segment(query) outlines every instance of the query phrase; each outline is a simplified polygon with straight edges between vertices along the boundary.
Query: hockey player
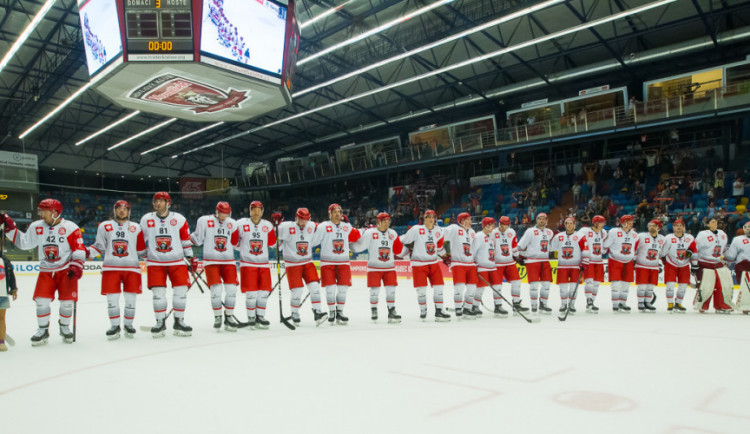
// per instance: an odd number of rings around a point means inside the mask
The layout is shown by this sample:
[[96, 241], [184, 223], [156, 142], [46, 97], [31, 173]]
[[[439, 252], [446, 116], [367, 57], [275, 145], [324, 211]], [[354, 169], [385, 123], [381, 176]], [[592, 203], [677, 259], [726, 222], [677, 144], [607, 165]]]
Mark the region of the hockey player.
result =
[[733, 285], [730, 271], [722, 261], [722, 256], [726, 250], [728, 241], [726, 233], [718, 228], [718, 219], [712, 218], [708, 223], [708, 229], [699, 232], [692, 246], [697, 253], [691, 257], [692, 265], [698, 267], [696, 276], [698, 291], [694, 307], [699, 309], [701, 313], [707, 312], [709, 308], [711, 299], [713, 296], [716, 313], [730, 313], [733, 309], [732, 305]]
[[287, 280], [291, 293], [291, 302], [292, 320], [296, 326], [301, 322], [299, 312], [301, 305], [303, 284], [306, 285], [311, 296], [311, 301], [315, 321], [318, 326], [326, 319], [327, 315], [321, 311], [320, 281], [316, 268], [312, 261], [312, 248], [311, 243], [315, 230], [315, 223], [310, 221], [310, 214], [307, 208], [298, 208], [295, 214], [296, 218], [294, 222], [281, 222], [281, 214], [275, 215], [273, 223], [277, 228], [277, 238], [279, 243], [280, 251], [283, 255]]
[[592, 228], [585, 227], [580, 229], [578, 233], [580, 238], [584, 240], [586, 247], [582, 252], [583, 256], [582, 262], [583, 274], [585, 281], [586, 309], [587, 313], [598, 314], [599, 308], [594, 304], [600, 285], [604, 280], [603, 243], [607, 236], [607, 232], [603, 228], [606, 220], [602, 215], [597, 215], [592, 218]]
[[397, 314], [395, 306], [395, 291], [397, 284], [397, 277], [395, 267], [395, 256], [402, 253], [403, 246], [395, 230], [390, 229], [390, 215], [384, 212], [377, 213], [377, 227], [365, 230], [359, 240], [353, 243], [352, 247], [355, 252], [361, 252], [367, 250], [369, 254], [367, 266], [367, 283], [370, 293], [371, 319], [375, 322], [378, 318], [378, 302], [381, 283], [385, 286], [388, 315], [388, 323], [401, 323], [401, 316]]
[[443, 230], [435, 224], [437, 215], [434, 210], [428, 209], [423, 213], [423, 224], [414, 225], [401, 237], [401, 241], [411, 252], [410, 258], [411, 262], [414, 286], [417, 292], [420, 311], [420, 319], [425, 320], [427, 315], [426, 295], [428, 280], [432, 287], [434, 292], [433, 298], [435, 306], [435, 321], [440, 322], [450, 321], [450, 316], [443, 312], [443, 292], [444, 284], [442, 272], [438, 263], [438, 257], [445, 254]]
[[[5, 288], [0, 290], [0, 352], [8, 351], [8, 347], [5, 342], [6, 338], [6, 310], [10, 308], [10, 298], [17, 301], [17, 285], [12, 263], [5, 255], [0, 247], [0, 286]], [[4, 215], [0, 215], [0, 223], [5, 221]]]
[[740, 285], [740, 290], [737, 302], [737, 307], [744, 314], [750, 313], [750, 221], [743, 225], [744, 235], [740, 235], [735, 237], [725, 255], [726, 260], [735, 263], [735, 274]]
[[[531, 298], [532, 313], [537, 313], [537, 304], [542, 314], [551, 314], [551, 309], [547, 306], [552, 277], [552, 273], [549, 260], [551, 251], [549, 246], [554, 232], [546, 227], [548, 218], [546, 213], [539, 213], [536, 218], [536, 226], [527, 230], [518, 244], [519, 252], [519, 263], [526, 266]], [[541, 303], [539, 303], [539, 287], [541, 281]]]
[[661, 220], [655, 219], [648, 223], [648, 233], [642, 233], [638, 235], [638, 239], [635, 246], [636, 253], [635, 264], [635, 276], [637, 288], [638, 306], [639, 312], [644, 313], [654, 313], [656, 308], [650, 304], [653, 297], [654, 289], [658, 283], [659, 272], [660, 252], [664, 245], [665, 241], [665, 237], [659, 233], [662, 227]]
[[[690, 260], [694, 252], [691, 248], [695, 238], [690, 234], [685, 232], [685, 222], [681, 219], [676, 219], [673, 224], [674, 233], [666, 236], [660, 254], [664, 263], [664, 279], [666, 287], [666, 294], [668, 305], [668, 312], [685, 313], [686, 310], [682, 304], [687, 287], [690, 282], [691, 271]], [[676, 302], [674, 290], [676, 284], [678, 288]]]
[[319, 224], [316, 229], [310, 247], [320, 246], [320, 268], [322, 285], [326, 290], [326, 297], [329, 311], [328, 320], [330, 324], [336, 323], [344, 325], [348, 324], [348, 317], [343, 315], [348, 287], [351, 286], [350, 251], [349, 244], [357, 241], [361, 236], [360, 232], [354, 229], [348, 221], [342, 221], [343, 213], [341, 206], [334, 203], [328, 207], [329, 220]]
[[197, 268], [198, 262], [193, 256], [188, 225], [186, 220], [181, 214], [170, 211], [171, 199], [169, 193], [161, 191], [154, 194], [152, 204], [154, 211], [143, 216], [140, 223], [147, 250], [139, 252], [139, 256], [147, 258], [147, 284], [153, 295], [153, 304], [156, 322], [151, 331], [153, 337], [164, 337], [166, 329], [167, 305], [166, 292], [167, 276], [173, 288], [174, 334], [178, 336], [191, 336], [192, 328], [185, 323], [184, 319], [189, 279], [187, 260], [192, 270]]
[[527, 312], [528, 308], [521, 305], [520, 288], [521, 290], [521, 281], [516, 263], [519, 256], [517, 236], [515, 230], [510, 227], [511, 222], [509, 217], [503, 215], [498, 222], [498, 226], [492, 233], [491, 237], [494, 241], [495, 261], [497, 268], [500, 281], [504, 279], [510, 283], [514, 314], [517, 312]]
[[[220, 330], [222, 323], [222, 305], [224, 309], [224, 330], [236, 333], [239, 323], [234, 314], [238, 281], [234, 251], [230, 242], [231, 235], [237, 228], [237, 222], [231, 218], [231, 206], [226, 202], [217, 202], [214, 215], [206, 215], [199, 218], [196, 224], [195, 230], [191, 235], [191, 241], [194, 246], [203, 246], [203, 264], [211, 296], [211, 304], [214, 314], [214, 329]], [[222, 302], [222, 292], [225, 296]]]
[[98, 227], [95, 243], [86, 249], [86, 258], [93, 258], [101, 255], [105, 258], [102, 265], [101, 282], [101, 294], [106, 296], [108, 305], [108, 313], [111, 325], [105, 336], [110, 340], [119, 339], [121, 330], [120, 309], [120, 294], [122, 293], [125, 300], [124, 319], [123, 325], [126, 338], [132, 338], [136, 330], [133, 326], [136, 306], [136, 296], [142, 292], [142, 276], [137, 252], [145, 250], [145, 243], [140, 226], [136, 223], [130, 221], [130, 205], [127, 201], [121, 200], [115, 203], [113, 208], [114, 214], [112, 219], [102, 222]]
[[635, 257], [635, 244], [638, 239], [638, 235], [633, 229], [634, 219], [632, 215], [623, 215], [620, 219], [621, 227], [611, 229], [608, 234], [604, 242], [604, 252], [609, 254], [608, 266], [609, 280], [611, 285], [613, 310], [614, 312], [629, 313], [631, 309], [627, 304], [629, 287], [633, 280], [634, 273], [633, 268], [633, 260]]
[[70, 327], [71, 319], [78, 296], [78, 281], [82, 276], [85, 257], [85, 249], [79, 227], [75, 224], [62, 218], [63, 207], [61, 203], [54, 199], [46, 199], [39, 202], [38, 209], [41, 219], [31, 223], [26, 233], [20, 231], [7, 213], [4, 218], [6, 236], [20, 249], [26, 250], [38, 247], [40, 262], [40, 270], [33, 297], [36, 303], [38, 329], [31, 339], [33, 347], [48, 343], [51, 305], [56, 293], [60, 301], [59, 316], [60, 333], [65, 343], [73, 343], [74, 334]]
[[[469, 213], [460, 213], [457, 217], [457, 224], [452, 224], [444, 230], [444, 246], [446, 253], [445, 258], [453, 277], [455, 314], [458, 320], [465, 314], [467, 319], [474, 319], [476, 315], [472, 308], [474, 297], [481, 302], [481, 295], [477, 296], [475, 292], [477, 288], [477, 268], [472, 253], [472, 247], [475, 237], [475, 233], [471, 226], [471, 217]], [[466, 310], [464, 306], [465, 300], [472, 300], [466, 304]]]
[[[508, 313], [502, 306], [502, 299], [501, 295], [503, 278], [498, 269], [495, 262], [496, 253], [494, 236], [495, 230], [495, 220], [490, 217], [484, 217], [482, 221], [482, 232], [476, 234], [475, 238], [472, 244], [472, 254], [474, 258], [479, 276], [478, 285], [477, 289], [480, 290], [488, 286], [488, 282], [491, 287], [494, 305], [494, 315], [498, 318], [502, 318], [507, 317]], [[473, 302], [476, 307], [481, 303], [481, 295]]]
[[270, 324], [265, 318], [265, 313], [268, 296], [272, 290], [269, 257], [269, 248], [276, 245], [276, 236], [273, 226], [269, 221], [262, 219], [264, 208], [260, 201], [253, 201], [250, 205], [250, 218], [240, 219], [231, 235], [231, 243], [239, 251], [240, 263], [241, 291], [246, 297], [245, 302], [249, 327], [253, 326], [258, 329], [268, 329]]
[[557, 275], [556, 282], [560, 290], [561, 306], [559, 310], [561, 314], [565, 314], [566, 310], [570, 310], [569, 314], [575, 314], [576, 310], [574, 304], [573, 292], [577, 292], [580, 276], [581, 267], [587, 264], [582, 252], [586, 249], [585, 238], [583, 238], [575, 231], [576, 223], [574, 217], [567, 217], [564, 222], [565, 231], [554, 235], [551, 244], [551, 249], [558, 260]]

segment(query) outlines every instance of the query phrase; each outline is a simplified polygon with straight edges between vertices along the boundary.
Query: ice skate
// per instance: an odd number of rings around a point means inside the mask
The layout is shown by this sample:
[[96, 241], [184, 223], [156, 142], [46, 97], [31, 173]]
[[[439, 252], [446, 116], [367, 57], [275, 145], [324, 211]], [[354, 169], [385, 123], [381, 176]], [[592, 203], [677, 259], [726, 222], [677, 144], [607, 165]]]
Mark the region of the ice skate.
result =
[[70, 328], [69, 325], [63, 325], [63, 324], [59, 322], [60, 328], [59, 332], [61, 337], [63, 338], [63, 342], [68, 343], [68, 344], [73, 343], [73, 339], [74, 337], [73, 333]]
[[540, 303], [539, 309], [542, 314], [547, 315], [551, 315], [552, 309], [548, 307], [547, 307], [545, 303]]
[[623, 303], [620, 303], [618, 307], [622, 313], [630, 313], [631, 309], [630, 307]]
[[517, 312], [521, 312], [524, 313], [530, 310], [529, 309], [529, 308], [522, 306], [521, 302], [519, 301], [517, 302], [513, 302], [513, 307], [514, 315], [517, 315]]
[[670, 314], [674, 312], [674, 303], [668, 303], [668, 307], [667, 309]]
[[131, 325], [124, 325], [125, 338], [132, 339], [134, 336], [136, 332], [136, 329]]
[[378, 318], [378, 316], [377, 307], [372, 307], [371, 310], [371, 320], [374, 322], [376, 322]]
[[575, 315], [577, 312], [573, 303], [574, 302], [570, 302], [568, 305], [569, 315]]
[[562, 305], [559, 309], [559, 311], [560, 315], [565, 315], [568, 309], [567, 305]]
[[340, 325], [347, 325], [348, 323], [348, 317], [344, 316], [342, 311], [341, 310], [337, 310], [336, 315], [336, 323]]
[[646, 301], [645, 303], [644, 301], [645, 312], [648, 313], [655, 313], [656, 309], [656, 308], [652, 306], [650, 302]]
[[256, 319], [255, 324], [255, 328], [258, 329], [262, 330], [266, 330], [270, 327], [270, 322], [263, 317], [258, 316]]
[[318, 326], [325, 322], [326, 319], [328, 315], [326, 313], [318, 311], [313, 310], [314, 317], [315, 323], [316, 321], [316, 326]]
[[215, 316], [214, 318], [214, 322], [213, 327], [217, 332], [220, 331], [222, 323], [222, 319], [221, 316]]
[[301, 324], [301, 320], [297, 313], [296, 317], [295, 315], [292, 316], [292, 320], [294, 324], [295, 327], [299, 327]]
[[388, 309], [388, 323], [400, 323], [401, 321], [401, 316], [397, 314], [396, 309], [395, 307], [391, 307], [389, 308]]
[[173, 328], [173, 332], [175, 336], [179, 336], [188, 337], [192, 335], [192, 328], [185, 323], [183, 318], [175, 318]]
[[155, 338], [165, 337], [166, 326], [164, 320], [165, 319], [158, 319], [155, 326], [151, 328], [152, 337]]
[[443, 312], [441, 308], [436, 308], [435, 315], [435, 321], [438, 322], [448, 322], [451, 320], [449, 315]]
[[598, 314], [598, 307], [595, 306], [593, 302], [593, 300], [588, 300], [587, 303], [586, 309], [586, 313], [593, 314]]
[[422, 322], [426, 322], [427, 314], [427, 312], [425, 311], [421, 311], [420, 314], [420, 319]]
[[49, 334], [48, 331], [48, 327], [40, 327], [36, 332], [31, 338], [31, 342], [32, 346], [39, 346], [44, 345], [48, 343]]
[[475, 320], [476, 318], [476, 316], [471, 308], [465, 308], [467, 309], [462, 309], [463, 317], [464, 320]]
[[481, 318], [483, 314], [480, 308], [476, 303], [472, 308], [472, 314], [473, 314], [475, 318]]
[[120, 338], [120, 335], [121, 329], [119, 325], [117, 326], [113, 326], [108, 330], [106, 331], [106, 335], [108, 340], [116, 340]]
[[225, 313], [224, 316], [224, 330], [227, 331], [232, 332], [236, 332], [240, 325], [239, 321], [237, 319], [234, 315], [229, 315]]
[[495, 305], [494, 312], [494, 317], [497, 318], [505, 318], [508, 316], [508, 312], [501, 306], [503, 305], [497, 304], [499, 305]]
[[335, 325], [336, 317], [336, 312], [334, 311], [330, 311], [328, 315], [328, 322], [331, 326]]
[[645, 307], [644, 305], [640, 304], [638, 307], [639, 314], [640, 313], [644, 313], [646, 312]]

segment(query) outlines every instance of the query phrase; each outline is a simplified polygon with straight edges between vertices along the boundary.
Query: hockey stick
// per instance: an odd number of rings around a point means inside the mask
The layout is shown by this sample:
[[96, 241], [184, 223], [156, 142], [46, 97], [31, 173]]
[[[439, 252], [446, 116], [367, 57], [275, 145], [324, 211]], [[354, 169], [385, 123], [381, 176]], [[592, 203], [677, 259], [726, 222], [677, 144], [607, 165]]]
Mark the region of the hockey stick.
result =
[[[277, 282], [280, 286], [281, 279], [280, 262], [280, 244], [278, 228], [278, 223], [274, 222], [274, 229], [277, 241], [276, 246], [276, 256]], [[278, 293], [280, 321], [284, 325], [291, 330], [296, 330], [296, 327], [289, 322], [288, 318], [284, 317], [283, 312], [282, 297], [282, 293], [281, 288]]]
[[192, 265], [191, 264], [186, 257], [182, 260], [186, 263], [188, 270], [193, 278], [193, 284], [197, 284], [198, 287], [201, 293], [205, 293], [203, 288], [201, 284], [200, 283], [199, 276], [196, 275], [196, 271], [192, 269]]
[[[255, 323], [252, 323], [249, 321], [246, 322], [238, 321], [238, 325], [239, 324], [237, 328], [245, 328]], [[281, 280], [280, 280], [275, 284], [274, 285], [269, 293], [268, 297], [270, 297], [277, 287], [279, 287], [281, 283]], [[286, 272], [282, 273], [281, 278], [285, 277]]]
[[77, 301], [78, 300], [74, 301], [73, 310], [73, 341], [75, 344], [76, 340], [77, 322]]
[[[574, 300], [577, 293], [577, 290], [581, 281], [582, 276], [583, 278], [583, 274], [584, 273], [580, 272], [579, 277], [574, 288], [574, 290], [570, 298]], [[558, 316], [559, 321], [566, 321], [567, 318], [570, 311], [569, 305], [563, 317]]]
[[538, 323], [541, 321], [540, 318], [531, 318], [526, 317], [523, 313], [516, 309], [515, 305], [507, 300], [503, 295], [494, 288], [494, 286], [489, 283], [481, 274], [477, 273], [480, 279], [486, 283], [493, 291], [496, 294], [504, 301], [511, 306], [512, 310], [522, 317], [526, 322], [531, 323]]
[[[146, 332], [150, 332], [152, 328], [153, 327], [145, 326], [139, 326], [140, 330]], [[173, 312], [174, 308], [170, 308], [164, 319], [165, 324], [166, 320], [170, 317]], [[187, 290], [187, 293], [197, 282], [198, 281], [194, 279], [192, 283], [190, 285]], [[194, 272], [194, 278], [199, 278], [202, 273], [203, 272], [196, 274]]]
[[8, 344], [8, 345], [12, 347], [16, 345], [16, 343], [14, 339], [9, 335], [6, 332], [5, 340]]

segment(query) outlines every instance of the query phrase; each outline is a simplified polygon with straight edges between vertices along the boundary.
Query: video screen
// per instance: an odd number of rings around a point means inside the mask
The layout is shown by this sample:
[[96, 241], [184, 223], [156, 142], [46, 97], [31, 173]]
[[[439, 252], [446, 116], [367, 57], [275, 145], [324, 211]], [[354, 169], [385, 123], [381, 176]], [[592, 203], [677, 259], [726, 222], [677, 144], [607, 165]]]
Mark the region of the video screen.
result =
[[201, 39], [201, 53], [237, 65], [256, 69], [280, 77], [282, 72], [284, 52], [287, 8], [270, 0], [203, 0]]
[[84, 0], [79, 2], [79, 13], [89, 74], [93, 75], [103, 67], [122, 53], [122, 44], [118, 17], [115, 0]]

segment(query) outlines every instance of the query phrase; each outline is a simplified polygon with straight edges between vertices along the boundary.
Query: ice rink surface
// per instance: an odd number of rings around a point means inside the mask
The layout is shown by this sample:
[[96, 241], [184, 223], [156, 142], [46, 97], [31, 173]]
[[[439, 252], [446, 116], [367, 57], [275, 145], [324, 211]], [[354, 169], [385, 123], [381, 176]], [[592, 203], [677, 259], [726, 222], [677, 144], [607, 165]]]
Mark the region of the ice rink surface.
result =
[[[58, 303], [54, 302], [49, 345], [32, 348], [28, 340], [37, 328], [32, 297], [35, 277], [19, 276], [20, 298], [8, 312], [8, 331], [18, 343], [0, 356], [0, 433], [214, 433], [218, 432], [339, 433], [573, 432], [581, 433], [750, 433], [750, 377], [746, 374], [750, 352], [750, 316], [699, 314], [691, 309], [685, 315], [667, 314], [663, 287], [658, 289], [657, 314], [638, 314], [634, 286], [629, 295], [632, 314], [612, 314], [608, 285], [601, 288], [598, 298], [599, 315], [584, 314], [584, 294], [578, 295], [578, 314], [561, 323], [556, 316], [560, 296], [553, 284], [550, 304], [556, 313], [530, 325], [519, 317], [495, 318], [488, 311], [477, 321], [434, 323], [430, 289], [428, 323], [419, 320], [415, 293], [409, 280], [399, 280], [396, 308], [403, 317], [402, 324], [387, 324], [384, 294], [381, 290], [380, 321], [370, 321], [369, 297], [364, 278], [355, 278], [347, 300], [348, 325], [314, 327], [308, 299], [302, 310], [302, 327], [292, 332], [280, 324], [276, 292], [270, 297], [267, 316], [272, 322], [270, 330], [213, 331], [209, 296], [194, 288], [189, 292], [186, 320], [194, 329], [192, 337], [173, 337], [170, 326], [166, 337], [158, 340], [139, 330], [134, 339], [107, 340], [104, 333], [109, 326], [105, 298], [99, 294], [99, 276], [87, 273], [82, 280], [77, 322], [77, 343], [65, 345], [57, 334]], [[139, 297], [135, 327], [154, 324], [149, 290]], [[244, 297], [238, 297], [236, 316], [245, 321]], [[288, 292], [284, 281], [284, 312], [289, 315]], [[452, 298], [452, 285], [446, 281], [446, 299]], [[491, 305], [491, 295], [485, 291], [484, 302]], [[694, 298], [690, 288], [685, 301]]]

